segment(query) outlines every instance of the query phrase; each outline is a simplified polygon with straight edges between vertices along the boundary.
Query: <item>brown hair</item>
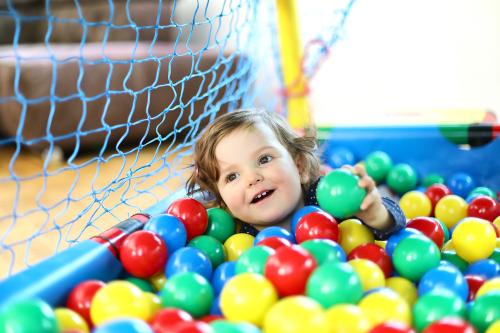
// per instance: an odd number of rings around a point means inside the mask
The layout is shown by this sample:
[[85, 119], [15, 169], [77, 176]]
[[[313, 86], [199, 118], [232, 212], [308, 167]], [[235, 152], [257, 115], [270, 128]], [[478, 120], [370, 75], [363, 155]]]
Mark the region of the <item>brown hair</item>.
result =
[[217, 182], [220, 176], [218, 165], [215, 154], [216, 147], [225, 136], [237, 129], [244, 128], [251, 128], [260, 122], [268, 126], [272, 129], [280, 143], [288, 150], [294, 160], [299, 162], [299, 171], [303, 176], [305, 171], [308, 181], [306, 184], [302, 184], [304, 191], [320, 176], [320, 162], [316, 153], [317, 149], [316, 138], [309, 136], [300, 136], [292, 130], [292, 129], [282, 117], [274, 113], [256, 109], [241, 109], [223, 115], [215, 119], [204, 131], [197, 141], [195, 146], [193, 155], [194, 163], [194, 169], [186, 184], [188, 195], [191, 195], [198, 191], [207, 192], [214, 197], [215, 204], [224, 206], [224, 204], [217, 187]]

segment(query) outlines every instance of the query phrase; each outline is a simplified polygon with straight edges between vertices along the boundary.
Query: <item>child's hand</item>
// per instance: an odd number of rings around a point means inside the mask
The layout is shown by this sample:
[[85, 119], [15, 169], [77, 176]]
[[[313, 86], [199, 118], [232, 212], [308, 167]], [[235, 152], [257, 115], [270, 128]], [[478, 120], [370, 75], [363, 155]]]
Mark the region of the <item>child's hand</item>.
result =
[[360, 209], [355, 215], [355, 216], [363, 221], [366, 225], [380, 230], [384, 230], [390, 227], [393, 223], [391, 216], [383, 204], [375, 182], [367, 173], [363, 165], [358, 164], [353, 167], [351, 166], [343, 166], [342, 168], [349, 170], [360, 177], [358, 185], [366, 190], [366, 195], [361, 204]]

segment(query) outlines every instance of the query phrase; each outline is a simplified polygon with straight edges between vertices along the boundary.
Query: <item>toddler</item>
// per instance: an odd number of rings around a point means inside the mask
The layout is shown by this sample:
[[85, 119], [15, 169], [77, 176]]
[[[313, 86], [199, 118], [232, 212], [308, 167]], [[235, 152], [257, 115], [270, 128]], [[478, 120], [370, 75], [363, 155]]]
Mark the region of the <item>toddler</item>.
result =
[[[220, 116], [205, 129], [195, 146], [194, 153], [194, 170], [186, 183], [189, 196], [198, 191], [209, 193], [213, 199], [210, 204], [226, 208], [241, 224], [240, 231], [255, 235], [261, 230], [269, 226], [280, 226], [289, 230], [291, 218], [296, 211], [305, 205], [318, 205], [316, 197], [316, 188], [321, 176], [320, 167], [315, 137], [298, 136], [282, 117], [276, 114], [262, 110], [238, 110]], [[366, 172], [362, 166], [348, 167], [360, 177], [359, 186], [365, 188], [367, 193], [356, 216], [374, 233], [376, 239], [385, 239], [394, 232], [404, 227], [406, 220], [403, 213], [397, 204], [388, 198], [381, 198], [377, 190], [375, 182]]]

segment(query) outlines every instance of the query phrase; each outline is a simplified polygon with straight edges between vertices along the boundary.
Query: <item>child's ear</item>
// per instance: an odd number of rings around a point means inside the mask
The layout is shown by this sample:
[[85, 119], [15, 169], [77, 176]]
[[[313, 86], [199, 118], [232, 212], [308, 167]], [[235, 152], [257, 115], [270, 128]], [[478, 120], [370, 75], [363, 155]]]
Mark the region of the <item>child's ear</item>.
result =
[[306, 167], [305, 159], [301, 154], [297, 155], [295, 159], [295, 163], [298, 169], [300, 177], [300, 180], [301, 184], [306, 184], [310, 181], [309, 176], [309, 172], [307, 172]]

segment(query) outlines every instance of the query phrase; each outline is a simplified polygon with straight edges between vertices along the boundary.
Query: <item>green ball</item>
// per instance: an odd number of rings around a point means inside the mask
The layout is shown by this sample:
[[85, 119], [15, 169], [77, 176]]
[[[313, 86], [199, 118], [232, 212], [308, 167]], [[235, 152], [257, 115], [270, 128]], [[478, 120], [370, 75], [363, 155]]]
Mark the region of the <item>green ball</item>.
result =
[[490, 256], [489, 259], [493, 259], [497, 264], [500, 264], [500, 248], [495, 248], [493, 252]]
[[441, 255], [438, 247], [432, 240], [425, 236], [421, 235], [410, 235], [399, 242], [395, 248], [392, 257], [394, 267], [401, 276], [412, 281], [418, 281], [428, 270], [438, 266], [441, 259]]
[[479, 332], [483, 332], [492, 324], [496, 321], [500, 319], [500, 291], [496, 290], [485, 294], [475, 299], [470, 310], [469, 317], [470, 321]]
[[205, 234], [213, 237], [217, 239], [223, 244], [230, 236], [234, 234], [236, 230], [236, 226], [233, 217], [229, 213], [224, 210], [220, 208], [215, 207], [207, 210], [208, 218], [207, 230], [206, 230]]
[[242, 253], [238, 259], [235, 266], [235, 270], [236, 274], [239, 274], [247, 272], [252, 273], [256, 273], [264, 276], [264, 268], [266, 263], [269, 256], [275, 252], [275, 250], [269, 247], [265, 246], [256, 246], [249, 249]]
[[328, 263], [318, 267], [313, 271], [308, 280], [306, 286], [306, 295], [317, 301], [326, 309], [334, 305], [345, 303], [356, 304], [363, 297], [363, 288], [359, 277], [351, 265], [343, 262], [337, 262], [335, 263]]
[[446, 317], [459, 317], [465, 319], [466, 313], [466, 306], [464, 301], [452, 291], [446, 289], [436, 288], [425, 294], [418, 299], [413, 308], [413, 319], [415, 327], [419, 333], [422, 331], [431, 323]]
[[389, 172], [392, 167], [392, 161], [389, 155], [382, 151], [376, 151], [369, 154], [365, 159], [365, 167], [368, 174], [371, 177], [378, 183], [383, 182], [386, 178]]
[[424, 177], [422, 181], [422, 185], [427, 188], [428, 187], [434, 184], [444, 184], [445, 181], [443, 176], [440, 175], [435, 173], [433, 173]]
[[210, 323], [210, 325], [214, 330], [215, 333], [260, 333], [260, 330], [255, 326], [249, 323], [241, 322], [237, 323], [222, 319], [220, 321], [219, 319]]
[[321, 208], [336, 218], [343, 219], [352, 216], [359, 211], [362, 202], [366, 194], [366, 190], [358, 186], [359, 177], [347, 170], [341, 169], [337, 169], [330, 172], [320, 179], [316, 192], [319, 205]]
[[444, 239], [443, 244], [447, 242], [450, 238], [450, 233], [448, 228], [441, 220], [434, 217], [435, 220], [438, 221], [442, 228], [444, 235]]
[[475, 187], [469, 194], [469, 196], [476, 194], [481, 195], [485, 195], [490, 197], [494, 199], [497, 199], [497, 196], [495, 192], [491, 189], [487, 187]]
[[192, 239], [188, 244], [188, 246], [196, 248], [202, 252], [207, 255], [211, 262], [214, 269], [226, 260], [227, 254], [226, 256], [226, 251], [222, 243], [214, 237], [206, 235], [201, 235]]
[[417, 176], [416, 172], [410, 165], [403, 163], [394, 166], [389, 172], [387, 179], [387, 185], [395, 192], [400, 195], [405, 193], [416, 188], [417, 182]]
[[334, 262], [345, 261], [346, 256], [344, 251], [338, 244], [331, 240], [327, 239], [311, 239], [301, 243], [300, 246], [307, 250], [314, 258], [316, 261], [318, 266], [328, 263]]
[[149, 292], [153, 293], [155, 292], [153, 287], [149, 281], [147, 280], [134, 277], [129, 277], [125, 279], [126, 281], [130, 282], [136, 286], [140, 289], [145, 292]]
[[30, 333], [34, 332], [41, 333], [58, 333], [59, 329], [57, 321], [53, 310], [50, 305], [43, 301], [38, 299], [31, 299], [27, 300], [22, 300], [6, 305], [3, 309], [0, 315], [0, 332]]
[[173, 275], [170, 279], [169, 278], [160, 292], [160, 297], [163, 307], [173, 307], [181, 309], [191, 314], [192, 316], [197, 318], [209, 314], [214, 297], [212, 286], [210, 284], [204, 277], [196, 273], [190, 272], [184, 272]]
[[450, 263], [456, 267], [463, 273], [468, 268], [469, 264], [463, 259], [458, 256], [455, 251], [449, 250], [447, 250], [442, 252], [442, 259]]

